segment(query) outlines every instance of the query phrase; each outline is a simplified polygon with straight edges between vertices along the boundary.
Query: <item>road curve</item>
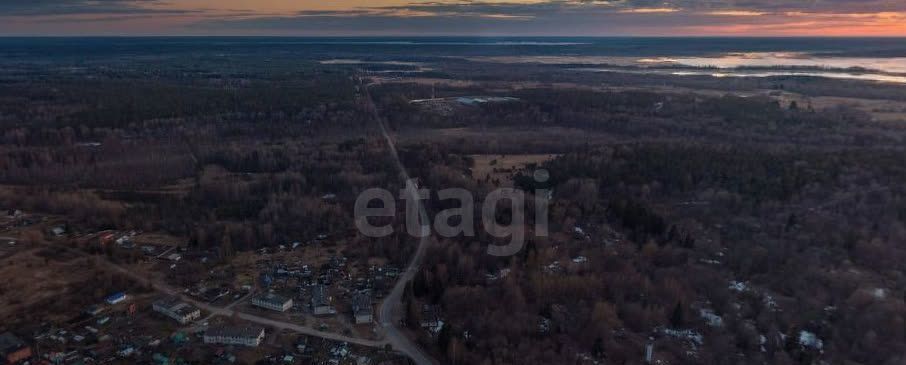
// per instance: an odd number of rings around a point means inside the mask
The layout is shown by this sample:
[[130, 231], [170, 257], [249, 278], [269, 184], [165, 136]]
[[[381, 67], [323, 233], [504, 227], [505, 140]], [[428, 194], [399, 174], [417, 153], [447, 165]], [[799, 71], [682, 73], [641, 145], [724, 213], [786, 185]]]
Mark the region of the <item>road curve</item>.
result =
[[[263, 317], [231, 309], [234, 303], [224, 307], [218, 307], [199, 301], [164, 283], [118, 265], [102, 257], [90, 255], [80, 250], [57, 246], [53, 247], [73, 252], [81, 256], [95, 259], [109, 270], [119, 273], [147, 286], [162, 294], [179, 297], [183, 300], [213, 315], [239, 318], [250, 322], [283, 330], [288, 330], [301, 334], [370, 347], [382, 347], [389, 344], [394, 350], [408, 356], [416, 365], [435, 365], [439, 363], [422, 350], [396, 326], [402, 317], [402, 295], [407, 284], [412, 281], [419, 269], [430, 241], [431, 229], [427, 213], [421, 200], [417, 199], [417, 186], [407, 183], [405, 188], [407, 196], [418, 203], [418, 212], [421, 224], [421, 233], [417, 249], [391, 291], [383, 300], [379, 309], [379, 323], [385, 335], [385, 339], [376, 341], [346, 336], [335, 333], [322, 331], [293, 323]], [[378, 124], [403, 181], [408, 182], [410, 178], [399, 157], [394, 141], [380, 117], [368, 91], [367, 86], [363, 88], [368, 108]]]
[[[428, 217], [422, 201], [418, 199], [417, 186], [407, 183], [405, 188], [408, 198], [418, 202], [418, 212], [421, 222], [419, 243], [406, 269], [402, 272], [392, 290], [383, 300], [378, 311], [379, 323], [385, 333], [385, 341], [392, 345], [393, 349], [407, 355], [418, 365], [433, 365], [439, 363], [423, 351], [396, 326], [402, 317], [402, 295], [406, 286], [416, 275], [424, 258], [427, 247], [430, 241], [430, 226]], [[411, 179], [406, 169], [399, 157], [395, 144], [378, 112], [368, 91], [368, 87], [364, 85], [362, 89], [367, 108], [372, 114], [378, 124], [403, 181], [407, 182]]]

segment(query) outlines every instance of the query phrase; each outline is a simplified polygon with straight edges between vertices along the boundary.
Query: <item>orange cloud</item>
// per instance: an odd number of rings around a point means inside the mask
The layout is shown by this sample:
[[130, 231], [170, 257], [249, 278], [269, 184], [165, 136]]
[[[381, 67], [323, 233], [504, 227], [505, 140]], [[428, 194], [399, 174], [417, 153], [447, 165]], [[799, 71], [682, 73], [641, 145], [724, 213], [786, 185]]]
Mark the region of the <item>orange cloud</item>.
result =
[[[96, 34], [125, 35], [141, 33], [184, 34], [208, 32], [212, 34], [279, 33], [303, 35], [307, 33], [354, 32], [347, 24], [358, 24], [363, 34], [386, 31], [401, 34], [422, 34], [422, 29], [431, 29], [439, 33], [457, 34], [475, 29], [514, 35], [533, 34], [607, 35], [612, 34], [667, 35], [823, 36], [906, 36], [906, 6], [878, 6], [875, 13], [871, 4], [861, 3], [860, 7], [794, 6], [795, 0], [784, 0], [785, 6], [757, 6], [776, 0], [750, 0], [747, 7], [700, 6], [693, 0], [652, 2], [654, 6], [632, 7], [642, 2], [623, 0], [260, 0], [126, 0], [113, 1], [81, 0], [50, 0], [32, 3], [22, 2], [13, 9], [0, 0], [0, 17], [7, 25], [0, 34]], [[450, 21], [452, 25], [441, 26], [431, 23], [432, 19]], [[329, 30], [305, 25], [323, 21]], [[68, 2], [65, 7], [47, 7], [55, 1]], [[471, 22], [474, 26], [457, 27], [455, 22]], [[412, 20], [417, 23], [396, 24], [403, 20]], [[840, 1], [852, 5], [856, 0]], [[712, 5], [725, 3], [713, 0]]]
[[673, 13], [681, 11], [675, 8], [631, 8], [629, 9], [624, 9], [619, 11], [619, 13], [634, 14], [647, 14], [668, 13]]
[[711, 11], [704, 13], [708, 15], [721, 16], [738, 16], [742, 17], [761, 16], [769, 14], [765, 12], [752, 11], [746, 10], [724, 10], [720, 11]]
[[737, 35], [796, 36], [906, 36], [906, 13], [889, 12], [869, 13], [821, 13], [787, 12], [768, 22], [762, 23], [712, 24], [684, 27], [684, 32], [695, 33]]

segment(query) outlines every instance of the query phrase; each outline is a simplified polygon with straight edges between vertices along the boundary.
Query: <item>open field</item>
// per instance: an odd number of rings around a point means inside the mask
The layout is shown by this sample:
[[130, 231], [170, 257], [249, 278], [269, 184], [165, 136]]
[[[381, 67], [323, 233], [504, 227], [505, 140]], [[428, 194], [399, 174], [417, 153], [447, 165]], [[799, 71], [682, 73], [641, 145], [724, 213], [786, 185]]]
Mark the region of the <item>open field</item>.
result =
[[512, 187], [513, 183], [512, 179], [517, 172], [525, 174], [530, 174], [538, 166], [557, 157], [557, 154], [528, 154], [524, 155], [468, 155], [474, 162], [474, 166], [472, 170], [472, 175], [474, 179], [488, 181], [498, 181], [500, 186], [507, 187]]
[[18, 253], [0, 260], [0, 295], [3, 299], [0, 308], [0, 321], [9, 324], [14, 323], [25, 324], [31, 319], [39, 318], [44, 322], [50, 323], [64, 321], [77, 315], [90, 305], [100, 303], [108, 295], [117, 291], [124, 291], [134, 285], [99, 268], [91, 261], [81, 257], [58, 252], [48, 247], [23, 248]]

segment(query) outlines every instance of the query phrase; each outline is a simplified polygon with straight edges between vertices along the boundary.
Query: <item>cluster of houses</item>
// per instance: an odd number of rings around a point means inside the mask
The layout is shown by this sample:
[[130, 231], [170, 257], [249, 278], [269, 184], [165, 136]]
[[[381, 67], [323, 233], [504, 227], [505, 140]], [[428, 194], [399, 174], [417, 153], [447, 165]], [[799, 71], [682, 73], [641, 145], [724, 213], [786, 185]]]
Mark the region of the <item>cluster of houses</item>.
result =
[[260, 277], [262, 286], [268, 288], [272, 285], [277, 284], [284, 284], [294, 277], [301, 285], [308, 286], [315, 284], [331, 285], [337, 277], [341, 279], [346, 278], [346, 258], [341, 256], [331, 256], [327, 264], [316, 273], [309, 265], [295, 265], [277, 264], [269, 265], [261, 272]]
[[[131, 324], [135, 319], [135, 302], [130, 302], [130, 296], [124, 292], [117, 292], [106, 297], [103, 303], [91, 306], [85, 312], [89, 319], [77, 325], [85, 327], [86, 335], [76, 328], [58, 329], [51, 328], [34, 338], [43, 350], [38, 363], [68, 364], [73, 363], [106, 362], [122, 359], [130, 361], [151, 361], [146, 363], [169, 365], [174, 360], [162, 354], [163, 346], [182, 346], [190, 342], [194, 332], [177, 331], [168, 337], [157, 337], [142, 335], [126, 335], [124, 324], [126, 318]], [[203, 344], [236, 347], [259, 347], [266, 337], [265, 328], [257, 325], [209, 325], [205, 323], [195, 331]], [[192, 304], [176, 296], [165, 296], [151, 302], [152, 311], [183, 326], [198, 322], [202, 315], [201, 310]], [[10, 333], [0, 335], [0, 354], [3, 360], [0, 364], [18, 364], [36, 356], [25, 342]], [[264, 293], [250, 299], [251, 305], [268, 311], [285, 312], [293, 308], [294, 300], [274, 293]], [[357, 292], [352, 298], [352, 314], [356, 323], [371, 323], [373, 319], [372, 299], [368, 292]], [[331, 304], [331, 299], [327, 286], [317, 284], [313, 289], [313, 296], [310, 303], [313, 313], [331, 315], [336, 313]], [[332, 359], [343, 359], [350, 353], [347, 345], [325, 342], [321, 345], [331, 347], [326, 354]], [[292, 364], [297, 356], [315, 357], [310, 351], [280, 355], [283, 363]], [[130, 306], [124, 315], [104, 314], [111, 306], [122, 306], [124, 302]], [[99, 352], [87, 352], [79, 350], [83, 345], [106, 349]]]
[[[381, 267], [371, 265], [361, 276], [354, 278], [347, 270], [345, 256], [331, 256], [323, 266], [315, 269], [306, 264], [260, 263], [259, 284], [270, 291], [252, 299], [252, 305], [258, 308], [280, 312], [285, 312], [294, 308], [299, 309], [306, 308], [313, 316], [332, 316], [338, 313], [334, 297], [331, 293], [338, 290], [344, 300], [343, 307], [348, 306], [351, 317], [356, 324], [372, 323], [374, 315], [373, 300], [381, 297], [389, 290], [399, 273], [399, 269], [389, 266]], [[294, 292], [299, 294], [288, 296], [284, 294]]]
[[[317, 284], [311, 287], [311, 292], [309, 304], [309, 308], [312, 314], [316, 316], [331, 316], [337, 313], [336, 309], [332, 304], [333, 299], [327, 286], [322, 284]], [[353, 292], [351, 303], [351, 314], [356, 324], [365, 324], [373, 322], [373, 306], [371, 293], [367, 290]], [[285, 312], [289, 310], [293, 307], [294, 303], [293, 299], [273, 293], [266, 293], [256, 296], [251, 300], [251, 304], [256, 307], [277, 312]]]
[[[158, 353], [165, 344], [179, 345], [188, 343], [195, 334], [204, 344], [257, 347], [265, 339], [265, 328], [257, 326], [210, 326], [200, 323], [201, 309], [177, 296], [165, 296], [151, 302], [151, 309], [159, 319], [165, 318], [178, 324], [184, 329], [168, 335], [133, 332], [136, 321], [143, 321], [137, 314], [137, 306], [142, 300], [135, 300], [125, 292], [114, 292], [98, 303], [87, 308], [75, 323], [62, 328], [51, 326], [33, 337], [35, 349], [41, 348], [40, 356], [33, 354], [30, 346], [11, 333], [0, 334], [0, 364], [21, 362], [33, 357], [40, 357], [41, 363], [100, 363], [113, 361], [117, 358], [133, 360], [152, 358], [151, 364], [168, 364], [171, 360]], [[341, 256], [332, 256], [327, 264], [314, 270], [305, 264], [297, 267], [274, 266], [263, 276], [269, 278], [261, 283], [266, 288], [284, 278], [298, 278], [298, 284], [293, 285], [299, 295], [285, 296], [271, 290], [254, 297], [249, 302], [252, 306], [270, 311], [282, 312], [307, 305], [315, 316], [328, 316], [337, 314], [332, 293], [342, 293], [344, 313], [348, 304], [350, 314], [356, 324], [373, 323], [373, 297], [383, 295], [400, 271], [391, 267], [372, 267], [355, 280], [345, 269], [346, 259]], [[140, 233], [108, 231], [82, 236], [69, 234], [68, 227], [60, 226], [47, 232], [59, 236], [66, 235], [98, 247], [113, 245], [119, 248], [139, 250], [150, 258], [174, 264], [181, 260], [196, 262], [193, 253], [168, 245], [136, 242]], [[188, 293], [212, 301], [231, 293], [231, 287], [221, 286]], [[339, 346], [336, 352], [338, 357], [348, 352], [347, 347]], [[101, 348], [95, 353], [86, 349]]]
[[[154, 340], [151, 335], [133, 333], [132, 328], [137, 312], [137, 303], [130, 300], [130, 296], [124, 292], [116, 292], [105, 297], [103, 302], [88, 306], [82, 311], [82, 315], [67, 323], [66, 327], [60, 328], [46, 323], [33, 337], [35, 348], [42, 350], [30, 356], [39, 364], [75, 364], [110, 361], [114, 358], [129, 358], [135, 355], [139, 348], [153, 348], [160, 344], [160, 340]], [[26, 350], [20, 350], [15, 354], [26, 354]]]

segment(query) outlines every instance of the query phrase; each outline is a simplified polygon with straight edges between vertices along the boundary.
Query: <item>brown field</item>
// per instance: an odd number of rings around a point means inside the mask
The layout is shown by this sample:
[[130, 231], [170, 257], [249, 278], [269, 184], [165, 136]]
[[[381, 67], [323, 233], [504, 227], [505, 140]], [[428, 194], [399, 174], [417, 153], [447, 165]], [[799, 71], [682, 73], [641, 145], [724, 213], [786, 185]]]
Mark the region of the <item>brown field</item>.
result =
[[[0, 323], [11, 323], [22, 318], [25, 313], [29, 313], [45, 321], [67, 320], [87, 303], [73, 303], [82, 300], [107, 295], [101, 290], [93, 290], [92, 286], [96, 279], [102, 276], [102, 272], [98, 271], [91, 262], [83, 258], [41, 247], [23, 247], [19, 251], [0, 261]], [[76, 311], [59, 311], [67, 308]], [[74, 304], [67, 307], [66, 303]]]
[[810, 103], [814, 109], [819, 110], [833, 108], [839, 106], [847, 106], [869, 114], [874, 121], [883, 123], [894, 122], [906, 122], [906, 102], [893, 100], [867, 99], [840, 97], [806, 97], [798, 94], [788, 93], [784, 93], [775, 99], [780, 100], [781, 105], [789, 105], [791, 101], [796, 101], [800, 107], [805, 108]]
[[521, 155], [470, 155], [474, 160], [474, 165], [472, 171], [473, 177], [478, 180], [487, 179], [500, 181], [500, 186], [512, 186], [512, 178], [514, 174], [532, 164], [541, 164], [558, 156], [553, 154], [523, 154]]

